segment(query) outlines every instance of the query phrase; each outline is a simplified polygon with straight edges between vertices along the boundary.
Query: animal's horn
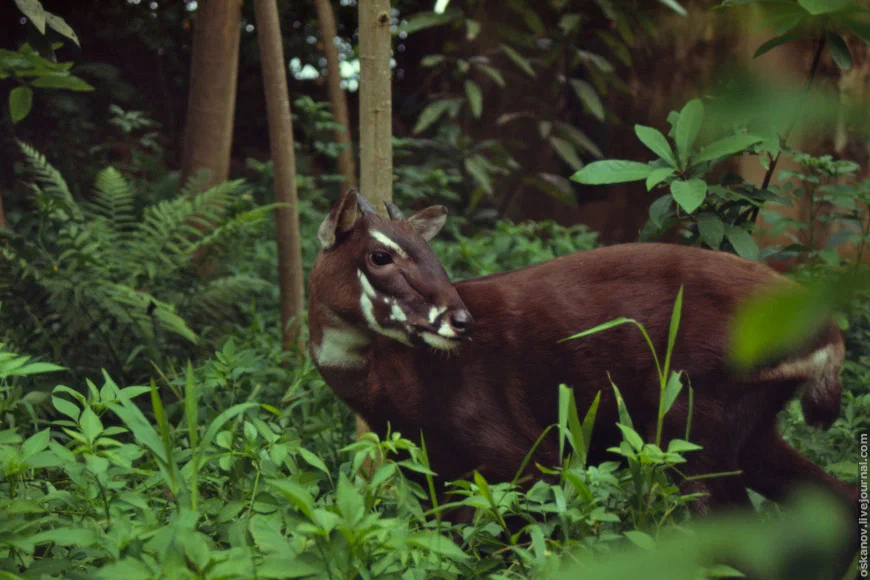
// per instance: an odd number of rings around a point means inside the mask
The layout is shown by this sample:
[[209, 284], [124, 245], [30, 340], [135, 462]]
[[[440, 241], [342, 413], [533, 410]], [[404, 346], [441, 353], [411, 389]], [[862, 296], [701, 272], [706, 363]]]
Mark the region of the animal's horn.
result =
[[393, 203], [389, 201], [385, 201], [384, 204], [389, 215], [392, 220], [400, 220], [405, 217], [399, 208]]
[[375, 213], [376, 211], [369, 201], [363, 196], [357, 192], [357, 196], [358, 206], [360, 210], [363, 214]]

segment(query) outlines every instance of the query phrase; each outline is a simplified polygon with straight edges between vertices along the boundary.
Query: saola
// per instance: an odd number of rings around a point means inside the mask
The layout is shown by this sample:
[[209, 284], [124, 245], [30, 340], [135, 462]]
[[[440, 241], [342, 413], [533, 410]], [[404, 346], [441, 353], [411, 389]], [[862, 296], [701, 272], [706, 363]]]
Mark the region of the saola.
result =
[[[705, 492], [707, 496], [691, 505], [699, 512], [726, 505], [749, 505], [747, 486], [774, 500], [781, 500], [799, 481], [824, 485], [855, 505], [859, 492], [802, 457], [776, 433], [776, 414], [798, 393], [808, 423], [827, 428], [839, 414], [841, 391], [838, 374], [844, 354], [842, 335], [832, 322], [797, 349], [748, 373], [739, 374], [728, 367], [726, 347], [730, 319], [740, 301], [761, 288], [786, 281], [767, 266], [724, 253], [668, 244], [625, 244], [572, 254], [521, 269], [452, 284], [428, 243], [446, 223], [446, 208], [435, 205], [405, 218], [393, 204], [387, 204], [390, 219], [380, 216], [357, 192], [349, 191], [336, 203], [317, 233], [322, 245], [309, 279], [310, 351], [315, 364], [329, 386], [376, 431], [384, 432], [388, 424], [411, 439], [423, 431], [432, 467], [442, 481], [464, 477], [477, 469], [491, 481], [511, 480], [543, 429], [557, 421], [558, 384], [572, 386], [581, 414], [600, 390], [601, 399], [589, 461], [603, 461], [607, 448], [618, 443], [617, 408], [607, 373], [621, 390], [638, 432], [654, 435], [660, 394], [654, 361], [639, 331], [626, 324], [588, 340], [559, 340], [622, 315], [642, 322], [659, 352], [665, 349], [674, 297], [684, 287], [683, 314], [671, 365], [689, 375], [694, 391], [692, 440], [704, 448], [688, 455], [683, 471], [688, 476], [740, 470], [743, 475], [711, 478], [685, 483], [686, 490]], [[671, 439], [684, 433], [689, 407], [684, 392], [665, 418], [664, 436]], [[548, 439], [538, 449], [534, 459], [545, 466], [558, 463], [557, 441]]]

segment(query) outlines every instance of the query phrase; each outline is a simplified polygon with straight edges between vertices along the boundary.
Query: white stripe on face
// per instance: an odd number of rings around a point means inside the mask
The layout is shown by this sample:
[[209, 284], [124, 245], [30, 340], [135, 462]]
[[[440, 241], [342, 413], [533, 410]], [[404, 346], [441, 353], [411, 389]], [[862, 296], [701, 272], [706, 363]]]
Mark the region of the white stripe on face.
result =
[[364, 294], [370, 298], [374, 298], [376, 296], [376, 292], [367, 277], [362, 271], [358, 269], [357, 272], [358, 279], [359, 279], [363, 289]]
[[436, 320], [442, 313], [446, 311], [447, 308], [443, 306], [442, 307], [438, 307], [433, 306], [430, 309], [428, 316], [428, 320], [430, 324], [434, 324]]
[[375, 332], [393, 339], [406, 345], [413, 346], [406, 334], [398, 330], [385, 328], [380, 325], [377, 320], [374, 313], [374, 305], [371, 298], [364, 292], [360, 298], [360, 304], [361, 310], [368, 324], [369, 328]]
[[391, 305], [391, 320], [400, 321], [406, 321], [407, 317], [405, 313], [399, 305], [394, 301]]
[[441, 325], [439, 326], [438, 333], [440, 335], [447, 338], [455, 338], [456, 334], [448, 322], [442, 321]]
[[373, 230], [370, 233], [372, 237], [380, 243], [394, 252], [401, 257], [407, 259], [408, 255], [397, 243], [381, 232]]

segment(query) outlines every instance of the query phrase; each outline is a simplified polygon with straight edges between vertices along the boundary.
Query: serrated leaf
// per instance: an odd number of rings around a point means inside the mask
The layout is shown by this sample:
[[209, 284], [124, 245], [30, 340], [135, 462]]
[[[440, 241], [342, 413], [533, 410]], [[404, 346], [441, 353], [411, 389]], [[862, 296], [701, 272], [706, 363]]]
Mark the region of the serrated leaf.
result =
[[571, 176], [571, 180], [588, 185], [609, 184], [645, 180], [650, 174], [652, 170], [647, 164], [625, 160], [602, 160], [588, 164], [581, 170]]
[[687, 213], [691, 214], [704, 202], [707, 192], [707, 183], [700, 179], [693, 179], [688, 181], [679, 180], [671, 183], [671, 193], [674, 199]]
[[677, 164], [673, 152], [666, 138], [661, 132], [654, 128], [641, 125], [635, 125], [635, 133], [642, 143], [660, 158], [664, 160], [674, 168]]
[[40, 1], [38, 0], [15, 0], [16, 5], [21, 12], [26, 16], [41, 34], [45, 35], [46, 17], [46, 13]]
[[699, 229], [699, 235], [706, 245], [713, 249], [719, 249], [725, 233], [725, 225], [717, 215], [708, 213], [704, 213], [697, 216], [697, 221]]
[[575, 93], [584, 105], [593, 116], [599, 120], [603, 121], [605, 117], [604, 108], [599, 96], [594, 87], [588, 82], [576, 79], [571, 79], [570, 84]]
[[32, 107], [32, 89], [27, 86], [19, 86], [12, 89], [9, 94], [9, 105], [10, 113], [13, 123], [21, 122], [29, 113]]
[[849, 47], [840, 35], [831, 31], [827, 31], [826, 34], [830, 51], [833, 58], [838, 67], [842, 70], [848, 70], [852, 68], [853, 64], [853, 59]]
[[674, 168], [664, 167], [666, 168], [657, 168], [652, 171], [646, 181], [646, 187], [648, 191], [650, 191], [666, 179], [674, 174]]
[[741, 228], [733, 226], [729, 226], [726, 231], [726, 237], [734, 248], [738, 255], [744, 258], [752, 260], [759, 260], [760, 251], [756, 242], [749, 232]]
[[477, 118], [481, 117], [483, 104], [482, 103], [482, 92], [479, 86], [473, 80], [466, 80], [464, 84], [465, 93], [469, 103], [472, 114]]
[[531, 77], [535, 78], [536, 74], [529, 61], [515, 50], [509, 46], [504, 44], [500, 44], [503, 51], [514, 63]]
[[681, 164], [684, 166], [690, 155], [704, 118], [704, 104], [698, 99], [693, 99], [686, 104], [681, 111], [675, 127], [675, 140]]
[[703, 162], [710, 161], [735, 154], [743, 151], [753, 145], [762, 141], [763, 137], [752, 135], [744, 135], [740, 134], [727, 137], [712, 143], [703, 148], [700, 153], [693, 161], [693, 165]]

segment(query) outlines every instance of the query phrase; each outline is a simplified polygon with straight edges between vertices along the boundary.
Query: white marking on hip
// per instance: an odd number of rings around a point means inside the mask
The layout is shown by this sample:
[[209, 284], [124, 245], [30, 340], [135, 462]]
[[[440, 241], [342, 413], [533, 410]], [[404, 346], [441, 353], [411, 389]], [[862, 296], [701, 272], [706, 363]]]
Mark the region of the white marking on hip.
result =
[[396, 242], [381, 232], [374, 230], [370, 232], [372, 237], [386, 247], [390, 249], [403, 258], [408, 259], [408, 254]]
[[362, 271], [358, 269], [357, 272], [357, 276], [361, 283], [364, 294], [372, 299], [376, 296], [376, 292], [367, 277]]

